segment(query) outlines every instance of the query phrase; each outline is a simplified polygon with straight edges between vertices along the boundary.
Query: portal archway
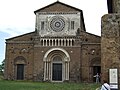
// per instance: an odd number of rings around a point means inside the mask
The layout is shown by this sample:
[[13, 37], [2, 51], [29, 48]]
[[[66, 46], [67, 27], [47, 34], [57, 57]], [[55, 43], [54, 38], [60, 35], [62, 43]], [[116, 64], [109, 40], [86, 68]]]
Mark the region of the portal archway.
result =
[[63, 75], [62, 77], [63, 70], [62, 65], [63, 67], [62, 58], [60, 56], [56, 56], [53, 58], [52, 67], [52, 80], [55, 81], [62, 81]]
[[92, 59], [90, 63], [91, 73], [91, 80], [94, 82], [96, 82], [96, 78], [94, 76], [97, 74], [101, 75], [101, 58], [100, 57], [96, 57]]
[[24, 76], [25, 70], [26, 59], [22, 56], [19, 56], [14, 59], [15, 71], [15, 78], [18, 80], [24, 80], [25, 74]]
[[44, 61], [44, 81], [62, 81], [69, 80], [69, 63], [70, 59], [69, 55], [66, 50], [65, 50], [61, 48], [53, 48], [49, 50], [45, 53], [43, 61]]

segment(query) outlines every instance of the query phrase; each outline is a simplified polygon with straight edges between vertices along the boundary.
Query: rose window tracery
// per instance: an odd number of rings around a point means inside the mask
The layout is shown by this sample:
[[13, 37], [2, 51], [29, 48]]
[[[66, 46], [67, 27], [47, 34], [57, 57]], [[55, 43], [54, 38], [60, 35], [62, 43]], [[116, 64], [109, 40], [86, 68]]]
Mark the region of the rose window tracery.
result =
[[53, 31], [58, 32], [62, 31], [63, 30], [65, 26], [65, 22], [63, 18], [59, 17], [53, 17], [51, 21], [50, 22], [50, 27]]

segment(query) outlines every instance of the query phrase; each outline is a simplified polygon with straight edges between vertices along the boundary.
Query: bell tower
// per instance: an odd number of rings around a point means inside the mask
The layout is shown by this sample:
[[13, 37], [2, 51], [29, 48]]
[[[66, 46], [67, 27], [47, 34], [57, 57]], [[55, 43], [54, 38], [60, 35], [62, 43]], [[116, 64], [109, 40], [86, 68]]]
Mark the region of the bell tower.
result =
[[[108, 14], [107, 14], [102, 17], [101, 26], [102, 24], [101, 29], [101, 66], [102, 76], [102, 80], [106, 80], [106, 78], [108, 82], [109, 80], [109, 69], [113, 68], [117, 68], [119, 71], [120, 67], [120, 0], [107, 0], [108, 10]], [[118, 76], [120, 76], [119, 74]]]
[[108, 12], [109, 13], [120, 13], [120, 0], [107, 0]]

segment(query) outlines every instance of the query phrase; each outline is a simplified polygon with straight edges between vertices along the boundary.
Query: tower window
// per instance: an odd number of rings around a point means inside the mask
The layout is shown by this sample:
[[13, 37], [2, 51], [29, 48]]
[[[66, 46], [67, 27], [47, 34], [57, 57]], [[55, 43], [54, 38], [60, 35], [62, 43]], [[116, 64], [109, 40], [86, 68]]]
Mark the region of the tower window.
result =
[[45, 22], [43, 20], [41, 23], [41, 30], [44, 30], [45, 28]]
[[74, 27], [75, 22], [73, 21], [71, 21], [71, 28], [73, 31]]
[[107, 0], [108, 12], [109, 13], [113, 13], [113, 0]]

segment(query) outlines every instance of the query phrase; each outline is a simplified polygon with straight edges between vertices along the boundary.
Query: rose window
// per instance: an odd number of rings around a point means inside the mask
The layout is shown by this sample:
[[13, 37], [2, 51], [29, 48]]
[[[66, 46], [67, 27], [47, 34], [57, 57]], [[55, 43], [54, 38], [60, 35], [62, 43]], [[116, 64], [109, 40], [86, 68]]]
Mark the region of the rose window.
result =
[[56, 17], [52, 18], [52, 19], [50, 23], [50, 27], [53, 31], [58, 32], [63, 30], [65, 26], [65, 22], [63, 18], [59, 17]]

